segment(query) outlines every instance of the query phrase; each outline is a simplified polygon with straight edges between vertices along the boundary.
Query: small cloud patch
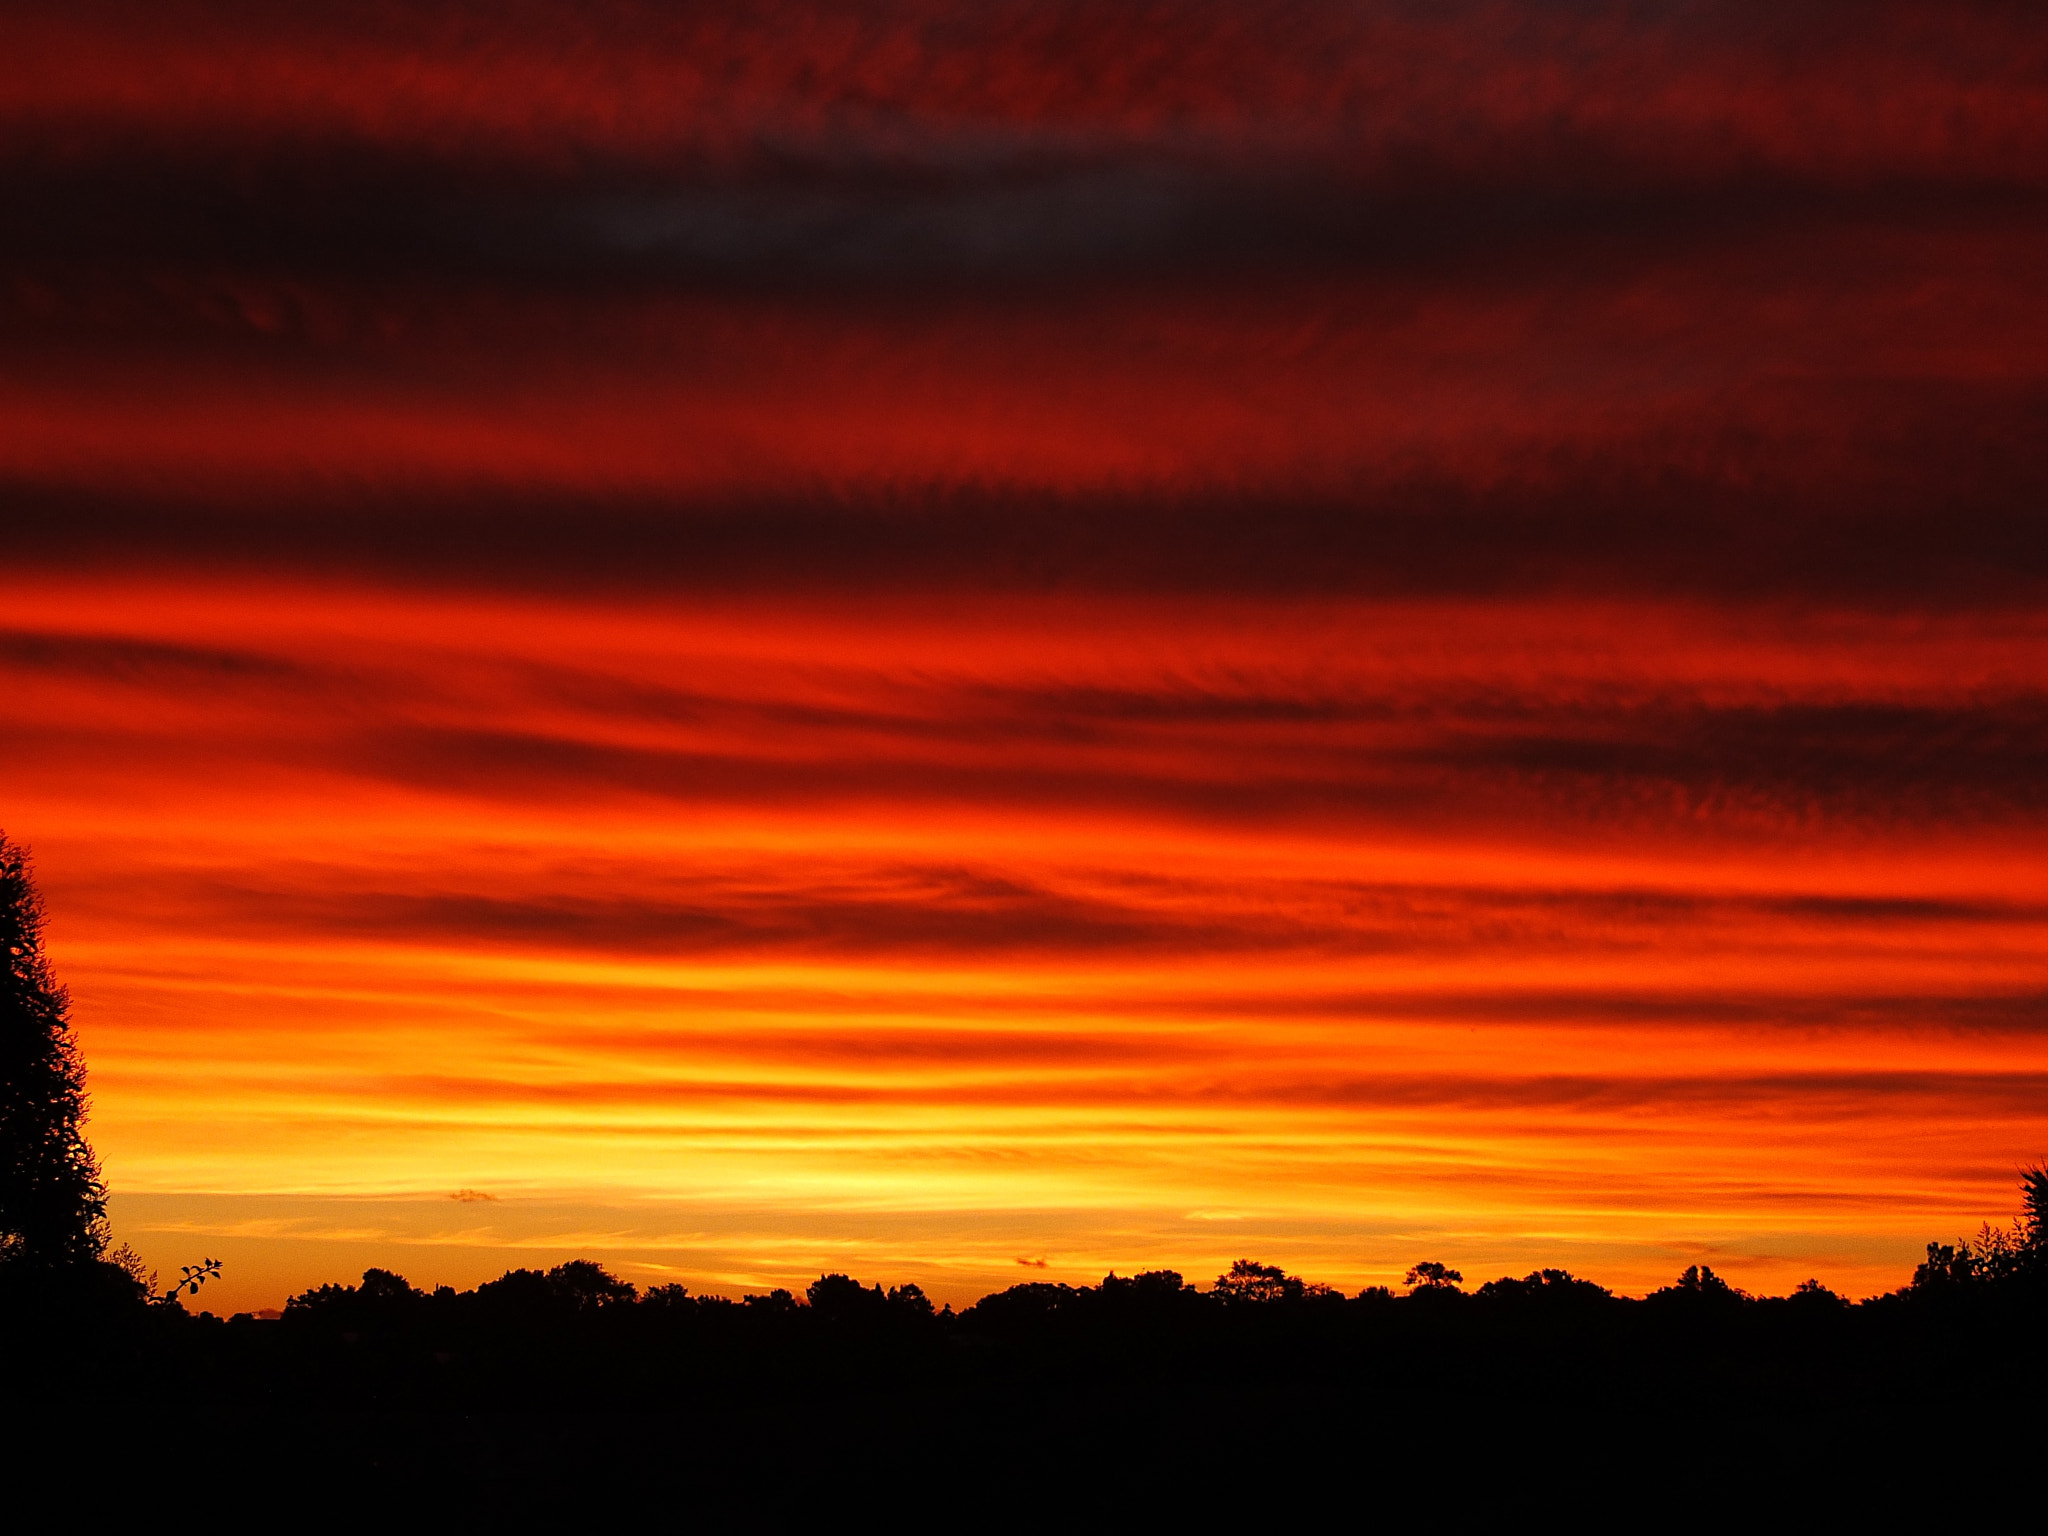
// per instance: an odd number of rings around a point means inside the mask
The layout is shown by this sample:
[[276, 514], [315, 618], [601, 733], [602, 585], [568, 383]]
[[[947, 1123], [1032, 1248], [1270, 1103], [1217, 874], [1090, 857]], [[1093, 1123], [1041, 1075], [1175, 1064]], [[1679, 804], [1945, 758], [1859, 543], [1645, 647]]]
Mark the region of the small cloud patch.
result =
[[465, 1203], [487, 1202], [496, 1203], [499, 1197], [479, 1190], [464, 1188], [452, 1193], [449, 1198], [455, 1201]]
[[1043, 1257], [1019, 1257], [1014, 1261], [1020, 1266], [1044, 1269], [1047, 1265], [1047, 1260]]

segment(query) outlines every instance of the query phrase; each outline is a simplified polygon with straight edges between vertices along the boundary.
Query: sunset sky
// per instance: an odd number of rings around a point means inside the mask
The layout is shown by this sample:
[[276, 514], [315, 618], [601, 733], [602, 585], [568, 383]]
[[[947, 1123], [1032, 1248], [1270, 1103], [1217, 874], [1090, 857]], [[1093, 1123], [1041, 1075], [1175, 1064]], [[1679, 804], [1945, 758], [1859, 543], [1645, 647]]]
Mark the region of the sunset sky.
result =
[[2036, 2], [1045, 3], [87, 4], [14, 9], [0, 34], [0, 828], [33, 850], [86, 1061], [117, 1234], [159, 1268], [223, 1257], [207, 1306], [252, 1309], [377, 1263], [428, 1285], [587, 1255], [633, 1280], [737, 1295], [844, 1269], [960, 1304], [1006, 1284], [1171, 1266], [1202, 1282], [1246, 1256], [1354, 1290], [1438, 1257], [1476, 1281], [1552, 1263], [1637, 1294], [1699, 1261], [1764, 1292], [1813, 1276], [1856, 1296], [1903, 1284], [1924, 1244], [2011, 1214], [2020, 1166], [2048, 1154], [2048, 34]]

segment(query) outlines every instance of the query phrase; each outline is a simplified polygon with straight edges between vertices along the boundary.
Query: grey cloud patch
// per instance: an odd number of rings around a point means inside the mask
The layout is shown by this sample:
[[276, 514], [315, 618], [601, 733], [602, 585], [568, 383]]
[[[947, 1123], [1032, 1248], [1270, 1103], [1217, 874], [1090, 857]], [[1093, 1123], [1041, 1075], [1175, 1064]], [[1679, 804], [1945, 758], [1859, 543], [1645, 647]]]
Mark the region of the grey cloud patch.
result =
[[1393, 179], [1362, 175], [1339, 153], [1267, 159], [1113, 152], [1041, 155], [975, 169], [884, 160], [866, 164], [774, 161], [745, 176], [595, 173], [580, 180], [478, 176], [377, 156], [256, 157], [225, 176], [205, 161], [88, 165], [64, 175], [17, 166], [8, 174], [17, 215], [0, 234], [0, 262], [60, 282], [76, 270], [160, 280], [164, 269], [286, 274], [317, 289], [338, 284], [633, 284], [654, 290], [927, 291], [935, 281], [997, 292], [1011, 282], [1171, 281], [1207, 273], [1380, 273], [1495, 280], [1544, 272], [1556, 283], [1583, 282], [1588, 259], [1603, 266], [1713, 248], [1798, 247], [1818, 234], [1846, 226], [2026, 229], [2039, 226], [2038, 196], [2029, 189], [1932, 181], [1836, 187], [1784, 175], [1665, 181], [1636, 169], [1600, 174], [1601, 149], [1549, 170], [1495, 167], [1476, 180], [1456, 164], [1432, 175], [1427, 152]]
[[[984, 276], [1125, 267], [1182, 259], [1212, 217], [1193, 178], [1161, 166], [1090, 167], [1025, 179], [958, 185], [687, 188], [604, 194], [541, 213], [528, 227], [539, 247], [686, 271], [785, 272], [793, 277], [839, 274], [897, 281], [945, 273]], [[515, 231], [521, 221], [508, 212], [501, 227]]]

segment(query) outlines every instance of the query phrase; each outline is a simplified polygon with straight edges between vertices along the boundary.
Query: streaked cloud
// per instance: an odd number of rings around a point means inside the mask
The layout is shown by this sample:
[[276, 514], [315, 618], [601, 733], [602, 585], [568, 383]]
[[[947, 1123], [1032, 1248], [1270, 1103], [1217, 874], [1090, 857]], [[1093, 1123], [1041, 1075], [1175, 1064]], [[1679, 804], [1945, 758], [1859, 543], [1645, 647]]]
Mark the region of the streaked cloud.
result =
[[2005, 1212], [2012, 1168], [2041, 1152], [2048, 1053], [2044, 401], [2048, 401], [2048, 57], [2033, 13], [2012, 4], [1192, 4], [1159, 13], [1065, 3], [248, 7], [101, 0], [0, 22], [0, 534], [11, 563], [0, 627], [0, 824], [38, 850], [59, 968], [75, 990], [119, 1219], [152, 1254], [207, 1234], [252, 1304], [373, 1261], [431, 1283], [588, 1248], [640, 1275], [735, 1291], [852, 1267], [961, 1301], [993, 1285], [1258, 1256], [1346, 1285], [1393, 1279], [1426, 1249], [1476, 1274], [1560, 1262], [1636, 1289], [1704, 1256], [1746, 1284], [1895, 1284], [1921, 1242]]

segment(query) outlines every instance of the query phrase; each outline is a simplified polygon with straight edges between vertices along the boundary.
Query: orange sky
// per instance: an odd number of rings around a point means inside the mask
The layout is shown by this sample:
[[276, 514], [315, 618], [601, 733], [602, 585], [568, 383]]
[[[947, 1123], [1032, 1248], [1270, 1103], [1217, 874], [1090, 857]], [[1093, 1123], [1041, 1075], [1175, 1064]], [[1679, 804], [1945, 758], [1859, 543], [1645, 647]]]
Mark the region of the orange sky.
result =
[[1595, 6], [1196, 7], [1139, 36], [1075, 7], [1010, 5], [956, 26], [918, 6], [788, 7], [775, 24], [553, 5], [440, 29], [391, 6], [312, 25], [189, 4], [13, 23], [0, 153], [36, 217], [0, 249], [0, 529], [15, 554], [0, 622], [0, 827], [33, 847], [87, 1059], [118, 1233], [160, 1268], [222, 1256], [211, 1306], [255, 1307], [376, 1262], [427, 1285], [585, 1254], [633, 1278], [736, 1293], [846, 1269], [962, 1302], [1007, 1283], [1172, 1265], [1201, 1280], [1247, 1255], [1355, 1290], [1438, 1256], [1478, 1279], [1554, 1263], [1636, 1292], [1699, 1260], [1765, 1291], [1814, 1275], [1858, 1295], [1901, 1284], [1922, 1244], [2009, 1214], [2018, 1166], [2048, 1151], [2048, 621], [2042, 608], [2048, 105], [2042, 46], [2005, 6], [1699, 7], [1678, 21]]

